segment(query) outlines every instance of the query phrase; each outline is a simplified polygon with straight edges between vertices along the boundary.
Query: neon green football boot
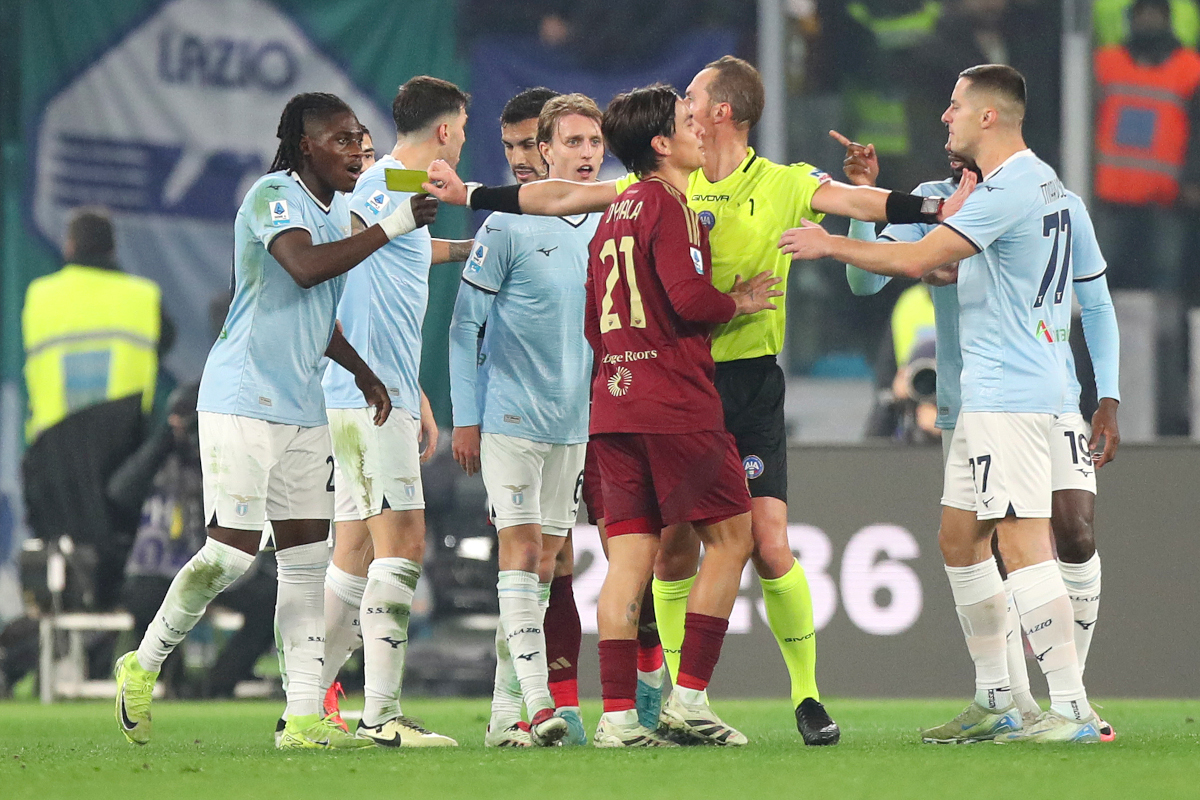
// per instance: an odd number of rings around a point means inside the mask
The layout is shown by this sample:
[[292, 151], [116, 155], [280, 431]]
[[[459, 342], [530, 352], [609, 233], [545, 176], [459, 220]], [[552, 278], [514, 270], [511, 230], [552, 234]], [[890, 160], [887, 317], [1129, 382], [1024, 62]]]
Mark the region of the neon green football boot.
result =
[[115, 705], [117, 722], [125, 738], [131, 743], [143, 745], [148, 743], [151, 733], [151, 717], [150, 708], [153, 691], [159, 672], [151, 672], [143, 669], [137, 661], [135, 651], [131, 651], [120, 657], [115, 664], [114, 673], [117, 683], [116, 701]]
[[375, 743], [372, 739], [358, 738], [340, 728], [334, 720], [333, 715], [322, 717], [316, 714], [289, 717], [286, 721], [283, 731], [276, 736], [276, 747], [281, 750], [290, 749], [358, 749], [374, 747]]

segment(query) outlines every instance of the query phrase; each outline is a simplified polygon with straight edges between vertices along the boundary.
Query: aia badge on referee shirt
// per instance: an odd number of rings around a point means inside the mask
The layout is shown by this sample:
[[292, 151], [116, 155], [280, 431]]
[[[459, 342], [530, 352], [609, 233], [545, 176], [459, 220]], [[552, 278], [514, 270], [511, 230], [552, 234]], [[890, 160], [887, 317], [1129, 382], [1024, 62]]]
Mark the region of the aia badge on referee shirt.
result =
[[703, 210], [698, 215], [699, 221], [704, 228], [711, 231], [715, 225], [715, 215], [709, 210]]
[[699, 248], [694, 247], [690, 247], [690, 255], [696, 272], [700, 275], [704, 275], [704, 267], [702, 254]]
[[756, 455], [748, 455], [743, 460], [743, 467], [747, 478], [751, 480], [755, 479], [761, 476], [765, 469], [765, 465], [762, 459]]

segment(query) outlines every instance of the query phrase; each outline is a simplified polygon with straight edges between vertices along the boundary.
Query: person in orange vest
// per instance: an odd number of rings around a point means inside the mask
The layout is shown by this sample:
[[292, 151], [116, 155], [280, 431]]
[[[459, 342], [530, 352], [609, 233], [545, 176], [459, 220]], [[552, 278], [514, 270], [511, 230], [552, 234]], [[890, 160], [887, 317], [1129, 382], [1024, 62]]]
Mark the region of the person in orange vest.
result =
[[1099, 48], [1094, 56], [1098, 110], [1096, 126], [1094, 195], [1096, 200], [1096, 228], [1110, 265], [1110, 281], [1114, 288], [1150, 288], [1170, 291], [1178, 286], [1183, 230], [1177, 210], [1186, 155], [1200, 117], [1197, 89], [1200, 85], [1200, 54], [1182, 45], [1172, 32], [1169, 0], [1136, 0], [1129, 12], [1130, 35], [1123, 44]]

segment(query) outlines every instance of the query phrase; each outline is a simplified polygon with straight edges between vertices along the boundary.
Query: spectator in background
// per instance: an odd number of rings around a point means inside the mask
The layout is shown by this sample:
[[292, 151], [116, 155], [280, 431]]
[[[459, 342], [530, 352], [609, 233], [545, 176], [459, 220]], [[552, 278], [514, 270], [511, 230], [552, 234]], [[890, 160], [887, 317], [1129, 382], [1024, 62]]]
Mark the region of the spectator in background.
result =
[[1176, 210], [1186, 153], [1200, 114], [1196, 96], [1200, 80], [1200, 55], [1180, 43], [1171, 30], [1169, 0], [1136, 0], [1130, 14], [1130, 35], [1124, 44], [1100, 48], [1095, 55], [1096, 90], [1099, 102], [1095, 133], [1096, 166], [1094, 184], [1096, 229], [1110, 266], [1109, 282], [1115, 288], [1148, 288], [1169, 290], [1177, 288], [1183, 231]]
[[[1093, 18], [1097, 46], [1103, 47], [1121, 44], [1127, 40], [1131, 31], [1130, 18], [1134, 0], [1095, 0], [1093, 7]], [[1169, 0], [1169, 12], [1172, 30], [1176, 37], [1186, 46], [1195, 49], [1200, 42], [1200, 10], [1194, 0]]]
[[[1123, 44], [1100, 48], [1095, 55], [1095, 74], [1098, 109], [1095, 131], [1095, 166], [1093, 215], [1098, 239], [1109, 265], [1109, 281], [1113, 289], [1140, 289], [1156, 291], [1158, 358], [1158, 433], [1168, 435], [1187, 433], [1186, 345], [1180, 291], [1185, 228], [1179, 211], [1186, 155], [1200, 120], [1200, 55], [1182, 44], [1172, 30], [1170, 0], [1135, 0], [1129, 12], [1129, 35]], [[1194, 188], [1183, 193], [1184, 199], [1198, 196]]]
[[122, 272], [116, 262], [113, 227], [105, 209], [85, 207], [76, 211], [69, 222], [63, 253], [65, 266], [50, 275], [35, 279], [28, 288], [22, 319], [26, 359], [25, 374], [30, 404], [27, 438], [30, 442], [72, 412], [100, 403], [139, 394], [143, 412], [148, 413], [153, 404], [159, 357], [173, 342], [173, 328], [163, 315], [159, 287], [151, 280]]
[[63, 254], [66, 266], [34, 281], [28, 287], [22, 317], [29, 410], [27, 437], [31, 443], [22, 463], [26, 508], [34, 535], [50, 542], [69, 535], [76, 545], [93, 549], [96, 555], [95, 584], [85, 592], [85, 605], [106, 606], [115, 602], [123, 566], [138, 518], [122, 514], [105, 498], [104, 485], [111, 473], [141, 444], [154, 397], [160, 357], [173, 341], [173, 329], [163, 314], [159, 287], [151, 280], [122, 272], [116, 263], [113, 227], [105, 210], [83, 207], [70, 218]]

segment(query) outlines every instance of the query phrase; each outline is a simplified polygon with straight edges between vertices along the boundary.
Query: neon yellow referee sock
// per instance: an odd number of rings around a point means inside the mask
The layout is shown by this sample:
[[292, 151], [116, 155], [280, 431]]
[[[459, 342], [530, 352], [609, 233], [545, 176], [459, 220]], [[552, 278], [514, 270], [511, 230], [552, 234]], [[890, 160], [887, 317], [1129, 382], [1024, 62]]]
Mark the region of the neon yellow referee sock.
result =
[[786, 574], [776, 579], [760, 579], [768, 623], [778, 643], [791, 678], [791, 696], [793, 708], [808, 697], [820, 700], [815, 675], [815, 634], [811, 596], [804, 569], [797, 560]]
[[683, 639], [688, 597], [697, 576], [677, 581], [664, 581], [654, 578], [652, 587], [656, 619], [665, 661], [673, 683], [677, 677]]

